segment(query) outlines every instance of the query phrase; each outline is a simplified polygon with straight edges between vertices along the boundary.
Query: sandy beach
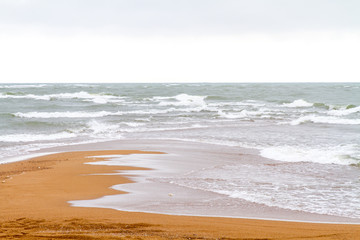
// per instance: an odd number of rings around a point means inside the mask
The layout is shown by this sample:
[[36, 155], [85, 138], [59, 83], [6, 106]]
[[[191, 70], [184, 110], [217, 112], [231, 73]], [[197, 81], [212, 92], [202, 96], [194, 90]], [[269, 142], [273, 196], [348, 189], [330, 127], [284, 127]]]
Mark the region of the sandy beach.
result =
[[117, 0], [77, 0], [73, 1], [21, 0], [0, 0], [0, 239], [40, 240], [45, 239], [98, 239], [261, 240], [360, 240], [360, 75], [359, 67], [360, 44], [360, 1], [208, 0]]
[[85, 151], [60, 153], [39, 157], [23, 161], [0, 165], [0, 213], [1, 217], [0, 239], [7, 239], [17, 238], [30, 239], [119, 239], [123, 238], [134, 239], [350, 239], [360, 239], [360, 225], [338, 224], [322, 224], [226, 218], [196, 217], [124, 212], [110, 209], [71, 207], [67, 201], [73, 200], [90, 199], [113, 194], [119, 194], [119, 192], [110, 188], [112, 185], [132, 182], [127, 177], [116, 175], [94, 175], [100, 173], [112, 173], [123, 170], [147, 170], [143, 168], [94, 165], [86, 165], [82, 163], [100, 160], [95, 158], [86, 158], [92, 156], [122, 154], [163, 154], [159, 152], [149, 152], [133, 150], [113, 151]]

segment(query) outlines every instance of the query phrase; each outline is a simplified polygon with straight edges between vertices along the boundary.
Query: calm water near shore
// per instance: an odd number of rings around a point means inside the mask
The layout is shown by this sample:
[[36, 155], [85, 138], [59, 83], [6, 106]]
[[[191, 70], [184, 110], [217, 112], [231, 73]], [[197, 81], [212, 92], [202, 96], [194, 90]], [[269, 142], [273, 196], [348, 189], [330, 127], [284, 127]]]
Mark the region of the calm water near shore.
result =
[[[222, 146], [236, 151], [243, 147], [251, 149], [273, 162], [248, 163], [231, 157], [231, 161], [221, 164], [215, 160], [216, 164], [210, 166], [205, 164], [197, 178], [187, 177], [191, 172], [181, 172], [181, 177], [163, 180], [168, 184], [174, 184], [179, 187], [223, 196], [231, 202], [234, 199], [263, 206], [319, 214], [360, 219], [360, 83], [355, 83], [247, 84], [21, 84], [0, 84], [0, 162], [6, 162], [19, 155], [29, 154], [42, 149], [81, 143], [101, 142], [111, 140], [127, 140], [131, 141], [151, 139], [182, 142], [207, 144], [218, 148]], [[217, 152], [216, 158], [223, 158]]]

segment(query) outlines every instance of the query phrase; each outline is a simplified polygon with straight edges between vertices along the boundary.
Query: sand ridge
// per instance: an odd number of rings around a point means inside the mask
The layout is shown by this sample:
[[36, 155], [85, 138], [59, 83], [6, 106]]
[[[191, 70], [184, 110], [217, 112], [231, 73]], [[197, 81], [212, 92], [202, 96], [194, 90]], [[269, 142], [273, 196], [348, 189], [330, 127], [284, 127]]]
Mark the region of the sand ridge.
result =
[[97, 161], [101, 159], [87, 157], [93, 156], [125, 154], [162, 154], [164, 153], [133, 150], [111, 150], [109, 151], [83, 151], [59, 153], [38, 157], [24, 161], [0, 165], [0, 239], [7, 239], [17, 238], [30, 239], [121, 239], [125, 237], [131, 239], [259, 239], [360, 239], [360, 225], [330, 224], [319, 224], [275, 221], [223, 218], [176, 216], [156, 214], [123, 212], [110, 209], [71, 207], [66, 201], [97, 198], [102, 196], [122, 193], [109, 188], [116, 184], [133, 182], [124, 175], [92, 175], [98, 173], [112, 173], [124, 170], [149, 170], [145, 168], [132, 167], [93, 165], [83, 164], [86, 162]]

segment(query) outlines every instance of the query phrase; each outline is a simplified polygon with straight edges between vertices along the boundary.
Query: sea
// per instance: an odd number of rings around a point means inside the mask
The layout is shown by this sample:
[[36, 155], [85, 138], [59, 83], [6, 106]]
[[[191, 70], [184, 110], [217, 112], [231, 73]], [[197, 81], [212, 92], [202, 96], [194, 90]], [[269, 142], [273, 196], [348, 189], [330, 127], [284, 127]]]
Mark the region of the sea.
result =
[[[244, 217], [259, 217], [264, 216], [258, 209], [270, 213], [264, 217], [277, 218], [270, 214], [274, 209], [313, 214], [317, 216], [330, 216], [360, 222], [360, 83], [126, 83], [112, 84], [108, 83], [70, 84], [0, 84], [0, 163], [17, 161], [51, 149], [81, 144], [106, 147], [108, 141], [120, 143], [116, 147], [126, 146], [136, 149], [136, 142], [153, 150], [166, 150], [172, 160], [164, 156], [147, 156], [126, 158], [114, 155], [114, 160], [101, 164], [138, 164], [160, 170], [155, 174], [143, 177], [142, 182], [155, 182], [157, 186], [165, 185], [166, 203], [146, 206], [142, 203], [122, 207], [120, 200], [106, 199], [107, 203], [73, 202], [74, 206], [95, 205], [131, 211], [142, 211], [175, 214]], [[192, 207], [187, 199], [194, 196], [201, 196]], [[177, 195], [172, 189], [179, 189]], [[161, 202], [158, 198], [152, 202]], [[127, 146], [126, 142], [134, 144]], [[174, 201], [179, 195], [179, 201]]]

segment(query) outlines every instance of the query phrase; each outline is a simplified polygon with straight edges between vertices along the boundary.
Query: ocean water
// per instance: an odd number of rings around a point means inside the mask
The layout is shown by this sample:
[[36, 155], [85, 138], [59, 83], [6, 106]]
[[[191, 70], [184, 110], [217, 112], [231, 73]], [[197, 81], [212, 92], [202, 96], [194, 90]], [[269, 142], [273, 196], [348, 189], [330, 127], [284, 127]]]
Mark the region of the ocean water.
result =
[[0, 163], [16, 160], [19, 155], [31, 154], [35, 151], [47, 148], [72, 144], [100, 142], [112, 140], [143, 140], [150, 139], [208, 144], [208, 146], [224, 146], [232, 149], [247, 148], [252, 149], [263, 157], [274, 161], [276, 165], [243, 164], [234, 160], [217, 168], [211, 167], [204, 169], [200, 175], [200, 179], [180, 178], [170, 180], [178, 186], [213, 192], [227, 197], [278, 208], [359, 219], [360, 211], [360, 83], [272, 83], [210, 84], [206, 83], [192, 84], [0, 84]]

